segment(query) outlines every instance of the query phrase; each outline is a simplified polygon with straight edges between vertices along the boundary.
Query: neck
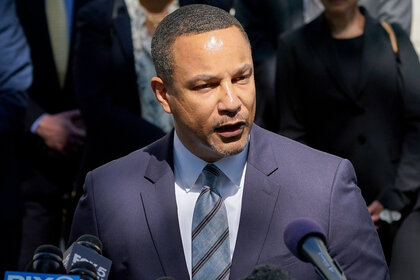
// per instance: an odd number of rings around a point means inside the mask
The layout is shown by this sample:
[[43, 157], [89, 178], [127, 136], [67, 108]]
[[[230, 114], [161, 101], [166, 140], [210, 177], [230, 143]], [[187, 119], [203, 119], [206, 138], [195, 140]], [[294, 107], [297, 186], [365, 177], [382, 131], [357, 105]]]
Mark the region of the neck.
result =
[[363, 34], [364, 25], [365, 23], [365, 19], [364, 15], [360, 11], [357, 5], [355, 8], [345, 12], [341, 13], [332, 13], [325, 10], [325, 16], [327, 20], [333, 37], [339, 39], [346, 39], [353, 38], [359, 36]]
[[154, 36], [153, 35], [158, 25], [168, 13], [168, 10], [166, 9], [159, 13], [152, 13], [147, 11], [145, 24], [150, 36]]

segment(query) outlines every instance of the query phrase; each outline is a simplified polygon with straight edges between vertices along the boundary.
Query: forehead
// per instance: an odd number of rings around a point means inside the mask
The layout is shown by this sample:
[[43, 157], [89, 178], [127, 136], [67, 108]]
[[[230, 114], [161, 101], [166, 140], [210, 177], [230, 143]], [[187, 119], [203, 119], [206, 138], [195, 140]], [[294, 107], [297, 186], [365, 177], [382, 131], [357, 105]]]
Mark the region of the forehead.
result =
[[238, 27], [232, 26], [224, 29], [216, 30], [203, 33], [190, 35], [183, 35], [177, 38], [174, 43], [172, 49], [174, 61], [174, 74], [181, 70], [188, 70], [199, 69], [204, 70], [222, 66], [223, 68], [236, 63], [248, 63], [252, 64], [251, 50], [248, 42]]

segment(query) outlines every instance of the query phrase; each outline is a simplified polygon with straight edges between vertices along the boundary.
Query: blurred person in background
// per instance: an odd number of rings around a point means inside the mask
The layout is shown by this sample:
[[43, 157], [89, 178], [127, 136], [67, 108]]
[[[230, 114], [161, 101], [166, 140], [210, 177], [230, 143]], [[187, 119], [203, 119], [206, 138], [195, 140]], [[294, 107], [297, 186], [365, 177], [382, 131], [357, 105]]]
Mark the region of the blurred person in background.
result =
[[19, 266], [22, 270], [32, 257], [34, 251], [40, 244], [53, 244], [58, 246], [60, 238], [67, 235], [68, 229], [63, 228], [63, 213], [67, 213], [68, 220], [72, 217], [72, 212], [69, 202], [69, 198], [73, 188], [79, 165], [85, 136], [84, 124], [76, 102], [71, 67], [73, 63], [73, 53], [75, 29], [75, 16], [80, 7], [89, 0], [16, 0], [17, 12], [30, 46], [34, 70], [33, 83], [28, 92], [29, 96], [29, 103], [25, 120], [25, 134], [19, 147], [24, 205], [22, 228], [22, 236]]
[[[322, 0], [325, 12], [309, 24], [285, 35], [279, 41], [276, 81], [277, 109], [280, 121], [279, 133], [313, 147], [348, 159], [353, 163], [361, 190], [373, 220], [379, 229], [379, 233], [387, 260], [390, 261], [393, 236], [396, 229], [395, 224], [390, 226], [383, 223], [379, 218], [383, 208], [404, 212], [413, 206], [420, 183], [420, 82], [420, 67], [417, 56], [406, 32], [397, 24], [387, 25], [392, 28], [388, 32], [382, 24], [371, 17], [366, 9], [358, 7], [358, 0], [346, 0], [340, 1]], [[393, 41], [398, 46], [398, 50], [393, 49]]]
[[76, 198], [80, 196], [86, 173], [91, 170], [107, 162], [127, 154], [156, 140], [172, 129], [173, 125], [172, 116], [164, 112], [157, 101], [153, 92], [150, 87], [150, 80], [156, 74], [151, 56], [151, 38], [158, 23], [170, 12], [176, 9], [178, 5], [177, 1], [165, 0], [158, 1], [146, 0], [99, 0], [88, 4], [81, 11], [78, 17], [78, 32], [76, 48], [74, 72], [75, 76], [76, 90], [87, 129], [87, 144], [79, 178]]
[[234, 0], [179, 0], [180, 7], [181, 6], [183, 6], [191, 4], [205, 4], [217, 7], [229, 12], [233, 6], [234, 2]]
[[0, 276], [2, 276], [5, 270], [17, 270], [17, 265], [20, 240], [21, 216], [22, 213], [20, 191], [16, 158], [16, 142], [23, 130], [23, 121], [27, 100], [26, 92], [32, 81], [32, 68], [29, 49], [26, 39], [16, 14], [15, 5], [14, 0], [2, 0], [0, 3], [0, 159], [0, 203], [1, 207], [0, 214]]
[[[257, 1], [251, 0], [236, 0], [234, 4], [235, 11], [235, 15], [244, 27], [251, 41], [255, 68], [257, 92], [257, 102], [256, 123], [273, 131], [279, 122], [275, 119], [275, 105], [270, 101], [274, 99], [275, 91], [276, 53], [278, 36], [286, 32], [297, 28], [311, 21], [318, 16], [324, 9], [320, 0], [261, 0]], [[409, 34], [411, 28], [412, 10], [412, 0], [360, 0], [359, 4], [365, 7], [371, 15], [379, 20], [385, 20], [391, 23], [399, 23], [403, 28]]]

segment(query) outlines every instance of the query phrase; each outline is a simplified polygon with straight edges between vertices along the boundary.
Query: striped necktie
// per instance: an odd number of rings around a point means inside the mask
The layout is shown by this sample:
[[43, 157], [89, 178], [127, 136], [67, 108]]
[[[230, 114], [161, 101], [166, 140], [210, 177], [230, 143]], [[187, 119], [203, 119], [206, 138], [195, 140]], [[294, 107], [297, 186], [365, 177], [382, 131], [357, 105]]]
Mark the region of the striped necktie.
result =
[[194, 209], [192, 229], [192, 280], [201, 280], [228, 279], [231, 265], [229, 237], [229, 230], [226, 210], [222, 199], [215, 189], [215, 182], [221, 172], [214, 164], [208, 164], [203, 170], [204, 183], [200, 194], [198, 198]]
[[51, 45], [55, 64], [58, 76], [59, 81], [61, 88], [63, 88], [65, 80], [67, 69], [69, 50], [69, 42], [67, 15], [66, 13], [64, 0], [46, 0], [45, 4], [48, 27]]

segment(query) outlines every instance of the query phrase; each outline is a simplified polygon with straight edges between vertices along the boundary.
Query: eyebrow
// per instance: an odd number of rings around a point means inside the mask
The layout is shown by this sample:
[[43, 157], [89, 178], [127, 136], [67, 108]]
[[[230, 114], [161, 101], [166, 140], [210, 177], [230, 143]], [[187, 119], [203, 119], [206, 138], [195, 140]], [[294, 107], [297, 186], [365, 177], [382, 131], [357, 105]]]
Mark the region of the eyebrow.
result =
[[[204, 74], [200, 74], [195, 76], [188, 81], [187, 82], [188, 85], [191, 86], [195, 85], [198, 81], [210, 81], [218, 78], [217, 76], [213, 75]], [[252, 65], [247, 63], [248, 64], [245, 64], [238, 69], [237, 69], [233, 75], [234, 76], [244, 73], [249, 70], [251, 71], [250, 75], [251, 73], [252, 75]]]
[[235, 76], [239, 74], [242, 74], [248, 71], [249, 69], [251, 72], [248, 74], [252, 74], [252, 66], [251, 64], [244, 64], [242, 67], [237, 70], [233, 76]]

